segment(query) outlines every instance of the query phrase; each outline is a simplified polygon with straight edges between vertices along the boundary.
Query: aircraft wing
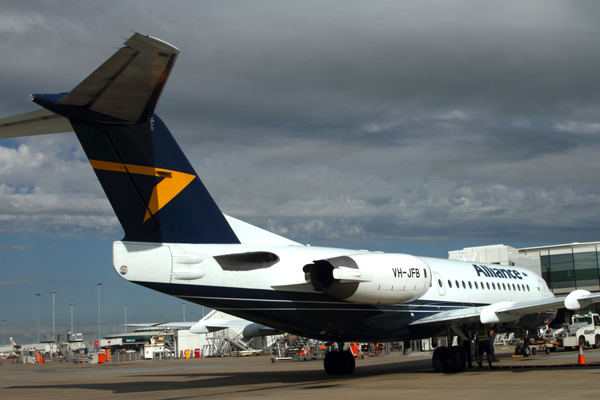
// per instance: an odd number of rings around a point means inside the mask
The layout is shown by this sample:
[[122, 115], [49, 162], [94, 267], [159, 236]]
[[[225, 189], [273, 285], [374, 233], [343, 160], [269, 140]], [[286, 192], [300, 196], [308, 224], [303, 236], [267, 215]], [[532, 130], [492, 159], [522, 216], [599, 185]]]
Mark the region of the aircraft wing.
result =
[[210, 319], [205, 321], [178, 322], [154, 323], [142, 323], [128, 324], [123, 326], [136, 328], [137, 327], [175, 328], [184, 329], [189, 328], [192, 333], [200, 334], [205, 333], [213, 332], [229, 328], [243, 328], [253, 323], [252, 322], [245, 320]]
[[123, 324], [120, 326], [135, 327], [133, 328], [140, 327], [152, 327], [175, 328], [189, 328], [197, 322], [192, 321], [190, 322], [171, 322], [163, 323], [165, 322], [153, 323], [145, 323]]
[[201, 334], [223, 330], [229, 328], [244, 328], [252, 323], [251, 321], [243, 320], [236, 320], [214, 319], [204, 321], [200, 321], [192, 326], [190, 329], [190, 332], [196, 334]]
[[441, 325], [454, 324], [458, 325], [475, 322], [486, 324], [513, 322], [528, 314], [532, 314], [560, 308], [566, 308], [572, 310], [577, 310], [591, 304], [600, 302], [600, 293], [593, 293], [583, 290], [577, 290], [572, 292], [567, 297], [557, 297], [546, 299], [524, 302], [513, 302], [509, 301], [496, 303], [487, 306], [469, 307], [442, 312], [434, 314], [411, 323], [411, 325]]

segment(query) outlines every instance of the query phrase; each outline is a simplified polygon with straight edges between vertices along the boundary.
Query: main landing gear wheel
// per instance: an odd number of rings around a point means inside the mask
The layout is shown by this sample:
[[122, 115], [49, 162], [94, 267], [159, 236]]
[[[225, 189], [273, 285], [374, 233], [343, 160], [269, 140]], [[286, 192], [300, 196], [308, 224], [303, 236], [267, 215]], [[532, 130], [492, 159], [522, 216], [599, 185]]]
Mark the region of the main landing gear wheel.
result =
[[332, 375], [347, 375], [352, 374], [355, 368], [355, 360], [351, 352], [347, 351], [337, 351], [335, 352], [331, 352], [326, 355], [324, 361], [324, 368], [327, 374]]
[[438, 347], [434, 352], [432, 359], [432, 364], [435, 372], [448, 372], [457, 373], [462, 372], [466, 369], [467, 361], [465, 350], [459, 346], [454, 346], [449, 349], [446, 347]]
[[446, 366], [448, 354], [448, 347], [437, 347], [433, 354], [432, 361], [433, 367], [435, 371], [439, 373], [446, 372]]
[[525, 357], [529, 357], [531, 353], [531, 350], [529, 345], [526, 344], [522, 346], [521, 351], [521, 355], [523, 355]]
[[447, 361], [448, 369], [451, 372], [457, 373], [465, 371], [467, 362], [466, 357], [466, 352], [462, 347], [458, 346], [452, 346], [449, 350]]
[[515, 348], [515, 355], [521, 355], [522, 350], [522, 346], [521, 345], [517, 345]]

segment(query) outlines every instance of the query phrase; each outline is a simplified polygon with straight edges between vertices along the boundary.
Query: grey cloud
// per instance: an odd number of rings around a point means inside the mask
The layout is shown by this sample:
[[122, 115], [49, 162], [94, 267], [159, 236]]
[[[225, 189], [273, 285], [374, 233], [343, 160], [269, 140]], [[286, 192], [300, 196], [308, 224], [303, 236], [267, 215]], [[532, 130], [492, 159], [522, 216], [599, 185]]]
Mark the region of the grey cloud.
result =
[[0, 245], [0, 252], [6, 252], [21, 251], [25, 250], [25, 247], [21, 246], [2, 245]]
[[[0, 20], [0, 52], [12, 55], [0, 68], [3, 84], [0, 108], [2, 116], [36, 109], [26, 98], [30, 92], [68, 91], [115, 51], [130, 28], [172, 42], [182, 51], [157, 110], [166, 122], [224, 212], [300, 241], [341, 245], [345, 243], [471, 239], [498, 242], [597, 240], [593, 227], [600, 223], [597, 207], [600, 183], [598, 177], [600, 86], [598, 45], [600, 7], [594, 2], [503, 2], [498, 4], [429, 2], [410, 3], [316, 2], [291, 3], [273, 2], [154, 2], [51, 3], [34, 1], [8, 3]], [[23, 139], [0, 149], [3, 232], [43, 232], [113, 234], [120, 228], [73, 134]]]

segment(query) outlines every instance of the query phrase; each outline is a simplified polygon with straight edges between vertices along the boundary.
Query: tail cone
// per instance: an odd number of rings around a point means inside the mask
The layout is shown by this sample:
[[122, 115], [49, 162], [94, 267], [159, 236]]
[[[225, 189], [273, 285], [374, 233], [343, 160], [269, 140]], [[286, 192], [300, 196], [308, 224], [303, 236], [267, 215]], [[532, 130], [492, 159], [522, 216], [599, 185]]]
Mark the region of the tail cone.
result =
[[582, 346], [579, 346], [579, 350], [578, 361], [576, 365], [587, 365], [583, 352]]

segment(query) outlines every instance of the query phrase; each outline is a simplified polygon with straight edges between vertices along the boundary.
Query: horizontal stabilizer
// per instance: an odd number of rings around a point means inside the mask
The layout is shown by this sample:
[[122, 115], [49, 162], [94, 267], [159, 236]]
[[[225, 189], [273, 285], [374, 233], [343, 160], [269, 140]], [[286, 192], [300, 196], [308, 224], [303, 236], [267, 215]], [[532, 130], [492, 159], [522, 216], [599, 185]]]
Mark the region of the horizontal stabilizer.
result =
[[67, 132], [72, 132], [73, 128], [67, 118], [57, 115], [52, 112], [44, 109], [34, 111], [0, 119], [0, 138], [8, 138], [37, 135]]
[[177, 48], [163, 41], [142, 34], [136, 33], [124, 43], [125, 46], [120, 49], [102, 65], [60, 100], [59, 105], [81, 107], [95, 113], [114, 118], [115, 122], [135, 123], [141, 121], [150, 119], [179, 52]]

